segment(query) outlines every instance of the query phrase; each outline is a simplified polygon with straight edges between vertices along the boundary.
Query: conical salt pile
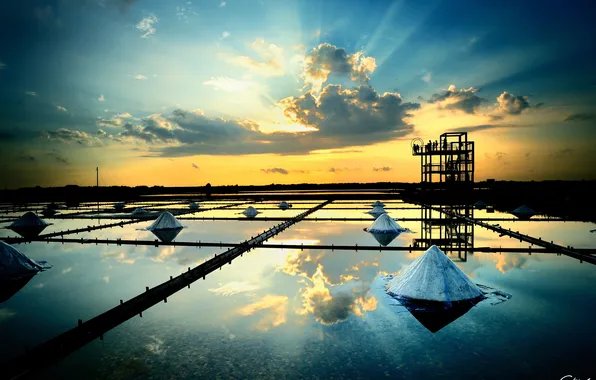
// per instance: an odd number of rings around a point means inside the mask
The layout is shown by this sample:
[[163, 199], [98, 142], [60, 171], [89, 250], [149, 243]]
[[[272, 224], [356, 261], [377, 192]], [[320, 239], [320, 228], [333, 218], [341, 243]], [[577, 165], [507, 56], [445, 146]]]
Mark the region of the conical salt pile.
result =
[[40, 218], [32, 212], [27, 212], [22, 216], [11, 224], [8, 228], [12, 230], [22, 236], [26, 238], [33, 238], [38, 236], [49, 224]]
[[377, 200], [378, 201], [375, 201], [372, 205], [371, 203], [371, 207], [383, 207], [386, 205], [381, 202]]
[[147, 212], [145, 209], [141, 208], [136, 208], [135, 210], [131, 212], [131, 215], [134, 216], [141, 216], [148, 213]]
[[254, 218], [259, 212], [253, 206], [249, 206], [241, 213], [243, 214], [249, 218]]
[[522, 205], [511, 212], [512, 214], [521, 219], [529, 219], [533, 216], [537, 214], [534, 210], [525, 205]]
[[8, 244], [0, 240], [0, 278], [5, 279], [17, 277], [28, 274], [35, 273], [43, 269], [42, 265], [30, 259], [15, 248]]
[[405, 230], [386, 213], [379, 216], [372, 224], [367, 230], [367, 232], [374, 233], [381, 233], [379, 234], [387, 233], [387, 234], [403, 232]]
[[192, 202], [189, 204], [189, 208], [192, 210], [197, 210], [199, 209], [199, 205], [196, 203], [194, 202]]
[[392, 279], [387, 286], [387, 292], [392, 296], [411, 300], [430, 301], [449, 303], [459, 301], [479, 299], [483, 297], [483, 292], [434, 244], [425, 253]]
[[280, 209], [285, 210], [291, 207], [292, 206], [285, 201], [282, 201], [278, 206]]
[[160, 230], [166, 230], [181, 229], [184, 227], [180, 223], [171, 213], [166, 211], [161, 214], [147, 229], [151, 231]]
[[120, 203], [113, 204], [115, 205], [113, 206], [115, 210], [120, 211], [124, 209], [125, 205], [125, 204], [120, 202]]
[[383, 207], [377, 206], [368, 212], [368, 213], [374, 217], [375, 219], [379, 217], [380, 215], [385, 214], [386, 214], [386, 212]]
[[475, 203], [474, 204], [473, 206], [478, 209], [485, 209], [489, 204], [481, 200], [480, 200]]

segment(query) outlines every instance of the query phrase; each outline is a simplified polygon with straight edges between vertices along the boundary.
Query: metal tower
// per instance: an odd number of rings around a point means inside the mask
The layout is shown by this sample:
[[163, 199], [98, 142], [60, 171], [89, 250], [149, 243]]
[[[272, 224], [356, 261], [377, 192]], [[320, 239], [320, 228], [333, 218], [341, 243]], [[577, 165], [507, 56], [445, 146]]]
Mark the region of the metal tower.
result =
[[425, 143], [422, 139], [418, 138], [411, 141], [412, 151], [413, 156], [420, 156], [421, 162], [421, 183], [467, 184], [473, 184], [474, 180], [474, 141], [468, 141], [467, 132], [449, 132], [441, 134], [439, 141]]

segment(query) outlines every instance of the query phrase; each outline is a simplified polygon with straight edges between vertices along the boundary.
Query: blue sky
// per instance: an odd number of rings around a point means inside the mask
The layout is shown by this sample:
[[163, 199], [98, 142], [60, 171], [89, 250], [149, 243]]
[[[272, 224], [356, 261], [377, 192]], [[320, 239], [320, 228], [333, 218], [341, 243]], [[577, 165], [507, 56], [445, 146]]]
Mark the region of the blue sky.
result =
[[[0, 88], [0, 132], [4, 171], [15, 174], [3, 186], [82, 184], [90, 168], [100, 165], [115, 173], [134, 169], [140, 162], [160, 173], [172, 173], [168, 165], [182, 165], [189, 174], [199, 165], [202, 178], [217, 178], [221, 170], [213, 156], [227, 157], [237, 182], [329, 182], [355, 180], [417, 180], [415, 159], [411, 163], [412, 168], [397, 174], [391, 151], [408, 146], [406, 140], [418, 136], [436, 138], [440, 132], [455, 128], [470, 128], [485, 144], [483, 176], [507, 179], [595, 178], [587, 142], [594, 142], [594, 102], [596, 98], [596, 27], [592, 20], [595, 8], [590, 2], [531, 1], [287, 1], [249, 0], [211, 1], [79, 0], [31, 1], [1, 3], [0, 9]], [[559, 159], [557, 165], [528, 162], [531, 150]], [[354, 92], [361, 85], [375, 92], [373, 98], [353, 102]], [[127, 181], [112, 179], [110, 184], [142, 184], [150, 180], [149, 174]], [[164, 184], [195, 184], [184, 177], [164, 177]], [[326, 155], [343, 168], [340, 175], [333, 175]], [[284, 171], [267, 171], [272, 156]], [[393, 169], [381, 174], [373, 169], [382, 164]], [[318, 150], [345, 150], [321, 156]], [[379, 115], [379, 101], [388, 109]]]

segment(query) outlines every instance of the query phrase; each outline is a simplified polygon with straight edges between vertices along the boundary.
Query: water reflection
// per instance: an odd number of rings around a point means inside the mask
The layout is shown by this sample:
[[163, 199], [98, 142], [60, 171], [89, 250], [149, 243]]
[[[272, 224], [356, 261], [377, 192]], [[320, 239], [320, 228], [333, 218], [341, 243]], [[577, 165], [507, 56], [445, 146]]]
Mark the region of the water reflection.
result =
[[385, 246], [389, 245], [396, 238], [402, 233], [400, 232], [392, 232], [390, 233], [371, 233], [371, 234], [380, 245]]
[[17, 278], [11, 279], [0, 279], [0, 303], [7, 301], [26, 285], [35, 275], [35, 273], [24, 275]]
[[421, 237], [414, 239], [414, 245], [425, 248], [435, 245], [442, 249], [446, 254], [456, 254], [458, 259], [463, 262], [467, 261], [468, 254], [473, 254], [474, 242], [474, 225], [466, 222], [452, 215], [458, 215], [469, 218], [474, 218], [474, 207], [469, 205], [431, 205], [421, 207]]
[[401, 303], [412, 315], [417, 320], [428, 330], [433, 333], [437, 332], [461, 317], [467, 313], [470, 309], [476, 305], [479, 301], [468, 301], [456, 303], [452, 303], [450, 307], [446, 308], [444, 304], [439, 302], [434, 303], [430, 302], [422, 303], [410, 302], [402, 300]]

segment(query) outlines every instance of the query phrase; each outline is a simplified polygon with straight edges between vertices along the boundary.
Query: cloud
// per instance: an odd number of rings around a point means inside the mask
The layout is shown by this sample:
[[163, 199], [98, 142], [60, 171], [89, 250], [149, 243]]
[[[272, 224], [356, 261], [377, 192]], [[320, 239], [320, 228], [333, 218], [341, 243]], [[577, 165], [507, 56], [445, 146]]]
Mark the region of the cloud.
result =
[[541, 102], [537, 103], [535, 106], [534, 104], [534, 108], [539, 109], [537, 108], [542, 108], [545, 104], [544, 102]]
[[288, 296], [266, 295], [261, 299], [253, 303], [240, 308], [237, 313], [244, 316], [249, 316], [258, 313], [263, 314], [260, 320], [255, 327], [260, 330], [267, 330], [272, 327], [276, 327], [286, 322], [287, 317], [288, 300]]
[[347, 319], [352, 313], [361, 316], [363, 315], [363, 311], [368, 311], [375, 310], [377, 305], [377, 300], [373, 297], [367, 298], [362, 294], [358, 295], [353, 292], [343, 291], [332, 294], [330, 290], [326, 285], [328, 281], [323, 273], [323, 267], [319, 264], [316, 271], [310, 279], [313, 284], [302, 291], [303, 308], [297, 312], [303, 315], [312, 314], [316, 320], [325, 325], [330, 325], [338, 323]]
[[431, 72], [427, 72], [427, 73], [423, 75], [421, 79], [425, 82], [428, 83], [430, 82], [432, 78], [432, 74]]
[[226, 1], [222, 1], [219, 6], [220, 7], [224, 7], [228, 4], [227, 3]]
[[140, 80], [147, 80], [147, 77], [145, 75], [139, 74], [137, 74], [133, 76], [135, 79]]
[[592, 113], [576, 113], [568, 116], [564, 121], [567, 122], [582, 122], [591, 121], [596, 119], [596, 114]]
[[67, 109], [64, 107], [59, 105], [57, 106], [56, 107], [56, 108], [58, 111], [67, 112]]
[[526, 109], [530, 107], [527, 96], [516, 96], [505, 91], [498, 98], [497, 96], [498, 109], [503, 113], [511, 115], [518, 115], [522, 113]]
[[141, 38], [146, 38], [156, 33], [156, 28], [153, 26], [159, 21], [156, 15], [152, 14], [150, 14], [150, 15], [142, 19], [137, 23], [136, 28], [142, 32]]
[[492, 129], [510, 127], [509, 125], [491, 124], [481, 124], [483, 125], [468, 126], [453, 128], [448, 130], [448, 132], [471, 132]]
[[310, 130], [303, 132], [291, 133], [282, 132], [262, 133], [257, 123], [249, 120], [228, 120], [220, 118], [209, 118], [200, 110], [189, 111], [178, 109], [168, 115], [156, 114], [141, 118], [132, 118], [125, 121], [117, 117], [110, 119], [100, 119], [97, 123], [99, 127], [107, 126], [121, 128], [119, 133], [107, 137], [113, 140], [126, 142], [143, 141], [154, 146], [148, 155], [171, 157], [204, 154], [224, 155], [229, 154], [257, 154], [261, 153], [302, 154], [313, 151], [359, 146], [388, 141], [405, 136], [414, 129], [405, 119], [410, 116], [410, 111], [418, 109], [420, 104], [403, 102], [399, 94], [387, 93], [380, 95], [368, 85], [363, 85], [356, 88], [349, 89], [336, 85], [327, 85], [317, 100], [310, 91], [299, 97], [289, 97], [279, 102], [278, 106], [282, 108], [289, 122], [306, 126]]
[[279, 102], [284, 108], [284, 115], [294, 123], [317, 129], [316, 135], [318, 138], [341, 139], [353, 141], [353, 145], [364, 145], [371, 142], [385, 141], [397, 137], [406, 135], [413, 130], [413, 126], [407, 123], [404, 119], [410, 116], [410, 111], [419, 109], [419, 104], [403, 102], [399, 94], [387, 92], [380, 96], [370, 85], [362, 85], [354, 89], [343, 88], [339, 85], [329, 85], [324, 88], [317, 101], [314, 94], [310, 91], [298, 97], [288, 97]]
[[4, 70], [7, 66], [4, 62], [0, 61], [0, 70]]
[[253, 73], [266, 77], [280, 76], [285, 74], [285, 66], [284, 49], [274, 44], [267, 44], [264, 39], [260, 38], [252, 42], [250, 46], [258, 56], [258, 60], [248, 56], [238, 56], [230, 59], [231, 62], [244, 67], [251, 71]]
[[386, 172], [394, 170], [390, 167], [384, 166], [385, 167], [373, 168], [373, 171], [379, 172], [380, 171]]
[[113, 116], [113, 117], [109, 119], [105, 119], [100, 117], [97, 120], [96, 125], [100, 127], [122, 127], [127, 121], [127, 119], [129, 119], [133, 118], [131, 114], [127, 112], [124, 112], [126, 113], [117, 114]]
[[207, 86], [211, 86], [218, 90], [222, 90], [228, 92], [244, 91], [254, 86], [255, 86], [255, 82], [238, 80], [226, 77], [213, 77], [202, 84]]
[[25, 94], [31, 96], [36, 97], [37, 95], [35, 91], [26, 91]]
[[197, 14], [193, 9], [192, 3], [191, 1], [187, 1], [184, 5], [176, 7], [176, 15], [178, 19], [187, 23], [189, 22], [189, 15], [197, 15]]
[[106, 101], [105, 100], [105, 98], [103, 94], [101, 94], [97, 99], [97, 101], [102, 102]]
[[223, 33], [222, 31], [221, 39], [224, 39], [230, 36], [231, 35], [228, 31], [224, 31]]
[[302, 77], [306, 86], [310, 85], [313, 92], [318, 93], [331, 75], [348, 76], [351, 80], [361, 84], [367, 84], [370, 79], [368, 75], [372, 73], [376, 68], [376, 62], [374, 58], [370, 57], [364, 57], [362, 51], [351, 54], [347, 53], [345, 49], [337, 47], [328, 43], [324, 43], [312, 49], [310, 53], [305, 57]]
[[486, 102], [486, 100], [476, 95], [478, 90], [471, 87], [467, 89], [457, 89], [455, 85], [450, 85], [447, 90], [444, 90], [443, 92], [432, 95], [429, 103], [437, 104], [440, 108], [452, 110], [459, 110], [469, 114], [474, 114], [481, 105]]
[[66, 143], [76, 143], [82, 145], [93, 146], [102, 144], [100, 139], [95, 136], [91, 136], [85, 132], [80, 131], [76, 130], [70, 130], [65, 128], [61, 128], [55, 131], [47, 131], [41, 136], [47, 139], [61, 142]]
[[279, 174], [288, 175], [289, 173], [286, 169], [280, 168], [269, 168], [267, 169], [261, 169], [262, 172], [272, 174]]
[[194, 163], [191, 163], [191, 166], [195, 169], [199, 169], [199, 166]]
[[59, 153], [60, 152], [54, 149], [53, 151], [45, 153], [48, 154], [46, 155], [52, 158], [56, 161], [63, 164], [70, 164], [70, 161], [65, 157]]
[[217, 288], [209, 288], [208, 291], [212, 292], [218, 295], [227, 296], [248, 292], [252, 292], [261, 288], [259, 285], [248, 282], [242, 281], [233, 281], [221, 286]]

